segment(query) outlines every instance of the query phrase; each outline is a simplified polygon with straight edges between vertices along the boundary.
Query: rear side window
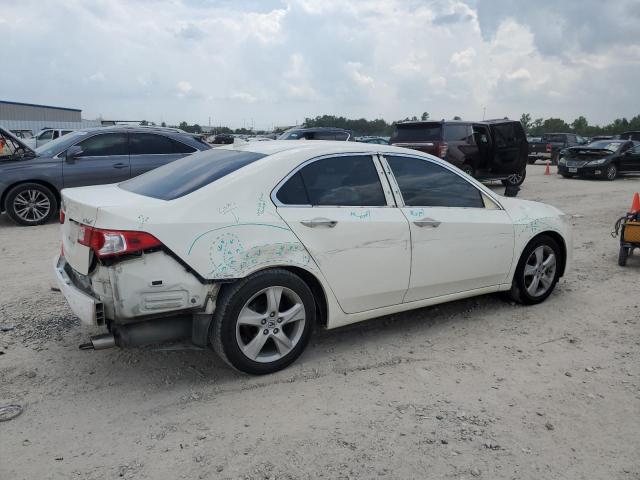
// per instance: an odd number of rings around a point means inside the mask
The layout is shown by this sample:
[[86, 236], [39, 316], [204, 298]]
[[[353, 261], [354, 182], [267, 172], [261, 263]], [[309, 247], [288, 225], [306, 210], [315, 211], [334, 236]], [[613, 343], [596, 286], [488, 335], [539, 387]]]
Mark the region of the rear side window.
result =
[[469, 129], [467, 125], [444, 125], [444, 141], [465, 141], [469, 135]]
[[463, 178], [439, 165], [426, 160], [404, 157], [387, 156], [386, 158], [396, 179], [406, 206], [413, 207], [455, 207], [484, 208], [484, 204], [479, 190]]
[[82, 157], [109, 156], [124, 155], [128, 155], [127, 140], [126, 134], [122, 133], [115, 133], [111, 134], [103, 134], [95, 135], [77, 144], [82, 148]]
[[438, 123], [428, 123], [424, 124], [409, 124], [405, 125], [401, 124], [396, 125], [396, 128], [391, 138], [391, 142], [396, 143], [427, 142], [438, 141], [442, 139], [442, 125]]
[[119, 188], [138, 194], [164, 200], [172, 200], [193, 192], [235, 171], [264, 157], [265, 154], [218, 149], [212, 149], [201, 153], [182, 158], [119, 184]]
[[343, 156], [318, 160], [304, 167], [281, 187], [276, 196], [283, 204], [323, 206], [386, 206], [386, 200], [378, 174], [370, 156]]
[[160, 135], [140, 133], [134, 133], [129, 135], [130, 149], [130, 155], [170, 154], [174, 153], [174, 149], [172, 140], [166, 137]]

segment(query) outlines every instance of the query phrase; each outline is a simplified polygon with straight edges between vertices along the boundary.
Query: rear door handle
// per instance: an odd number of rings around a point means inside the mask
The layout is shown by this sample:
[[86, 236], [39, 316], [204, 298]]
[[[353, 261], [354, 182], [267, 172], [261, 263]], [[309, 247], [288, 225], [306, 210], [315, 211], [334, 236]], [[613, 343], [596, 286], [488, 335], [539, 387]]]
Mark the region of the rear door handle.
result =
[[315, 218], [310, 220], [302, 220], [301, 223], [303, 225], [310, 228], [314, 228], [320, 226], [329, 227], [327, 228], [332, 228], [336, 226], [338, 222], [334, 220], [332, 220], [325, 218]]
[[118, 164], [114, 164], [113, 167], [119, 169], [125, 168], [129, 166], [128, 164], [120, 163], [116, 163]]
[[415, 220], [413, 223], [418, 226], [421, 227], [429, 226], [433, 228], [437, 228], [442, 223], [439, 221], [435, 220], [431, 218], [424, 218], [419, 220]]

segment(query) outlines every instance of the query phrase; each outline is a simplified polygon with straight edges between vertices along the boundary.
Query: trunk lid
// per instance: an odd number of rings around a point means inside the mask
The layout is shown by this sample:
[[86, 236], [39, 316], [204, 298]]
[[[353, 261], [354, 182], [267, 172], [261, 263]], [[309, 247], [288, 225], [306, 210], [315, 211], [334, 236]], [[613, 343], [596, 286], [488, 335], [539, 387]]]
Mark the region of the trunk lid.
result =
[[[100, 228], [101, 212], [110, 207], [128, 207], [135, 208], [150, 205], [164, 204], [164, 201], [139, 195], [122, 189], [115, 184], [63, 189], [61, 193], [62, 199], [62, 209], [64, 213], [64, 222], [62, 226], [62, 248], [64, 257], [74, 270], [83, 275], [87, 275], [91, 269], [93, 261], [93, 254], [90, 248], [77, 242], [82, 225], [86, 225]], [[122, 230], [133, 230], [131, 222], [128, 218], [127, 221], [123, 221]]]

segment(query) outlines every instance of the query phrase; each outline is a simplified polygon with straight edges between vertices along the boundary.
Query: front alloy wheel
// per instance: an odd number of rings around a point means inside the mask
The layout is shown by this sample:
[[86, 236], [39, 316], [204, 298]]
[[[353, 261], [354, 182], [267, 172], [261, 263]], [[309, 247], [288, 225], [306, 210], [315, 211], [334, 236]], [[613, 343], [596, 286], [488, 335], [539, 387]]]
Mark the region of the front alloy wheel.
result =
[[541, 235], [532, 240], [523, 251], [514, 275], [510, 296], [515, 301], [525, 304], [536, 304], [542, 302], [552, 293], [559, 278], [562, 258], [561, 250], [558, 244], [551, 236]]
[[248, 277], [223, 287], [217, 299], [210, 335], [212, 346], [222, 359], [235, 368], [248, 374], [267, 374], [283, 369], [298, 358], [308, 343], [315, 320], [316, 305], [313, 295], [307, 284], [298, 276], [284, 269], [273, 269], [258, 272]]
[[614, 181], [617, 176], [617, 169], [616, 165], [612, 163], [606, 168], [605, 173], [605, 178], [610, 181]]

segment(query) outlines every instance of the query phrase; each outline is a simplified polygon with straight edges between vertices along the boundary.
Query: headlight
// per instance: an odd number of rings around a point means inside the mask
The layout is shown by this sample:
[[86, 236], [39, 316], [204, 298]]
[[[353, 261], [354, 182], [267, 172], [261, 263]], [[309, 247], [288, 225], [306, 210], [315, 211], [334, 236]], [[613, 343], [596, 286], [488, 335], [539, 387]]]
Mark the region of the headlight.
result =
[[596, 166], [604, 164], [607, 160], [606, 158], [597, 160], [590, 161], [589, 160], [588, 165], [592, 166]]
[[558, 161], [558, 164], [561, 165], [566, 165], [566, 159], [564, 157], [560, 157]]

